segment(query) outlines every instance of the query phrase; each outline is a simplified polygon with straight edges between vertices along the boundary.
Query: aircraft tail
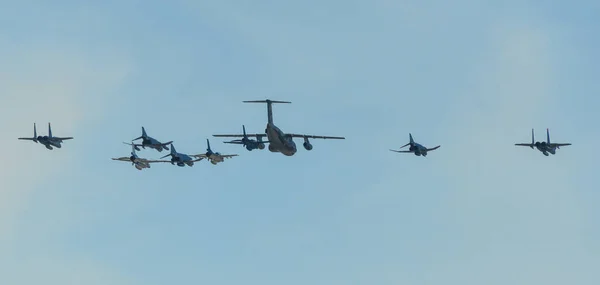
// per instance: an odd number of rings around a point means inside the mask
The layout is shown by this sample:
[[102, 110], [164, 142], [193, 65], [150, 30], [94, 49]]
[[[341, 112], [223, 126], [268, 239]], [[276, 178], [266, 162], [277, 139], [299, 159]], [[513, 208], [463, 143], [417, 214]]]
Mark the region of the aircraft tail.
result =
[[272, 105], [274, 103], [278, 103], [291, 104], [291, 102], [287, 101], [276, 101], [267, 99], [265, 100], [258, 100], [242, 101], [245, 103], [266, 103], [267, 105], [268, 118], [268, 122], [271, 124], [273, 124]]
[[534, 130], [532, 127], [532, 147], [535, 143], [534, 134]]
[[142, 125], [142, 134], [141, 136], [134, 139], [132, 140], [137, 140], [147, 137], [147, 135], [144, 127]]
[[33, 138], [36, 139], [37, 139], [36, 122], [35, 124], [34, 122], [34, 133]]
[[550, 141], [549, 129], [547, 127], [547, 144], [548, 144], [552, 143]]
[[171, 144], [170, 153], [162, 157], [161, 156], [161, 160], [163, 158], [165, 158], [169, 156], [175, 157], [177, 153], [173, 144]]
[[409, 133], [409, 136], [410, 144], [414, 144], [414, 141], [411, 133]]
[[51, 125], [52, 124], [48, 123], [48, 137], [52, 138], [53, 137], [52, 134]]
[[207, 152], [212, 152], [211, 149], [209, 139], [205, 140], [207, 141]]
[[246, 137], [247, 137], [246, 130], [245, 131], [245, 127], [243, 124], [243, 136]]

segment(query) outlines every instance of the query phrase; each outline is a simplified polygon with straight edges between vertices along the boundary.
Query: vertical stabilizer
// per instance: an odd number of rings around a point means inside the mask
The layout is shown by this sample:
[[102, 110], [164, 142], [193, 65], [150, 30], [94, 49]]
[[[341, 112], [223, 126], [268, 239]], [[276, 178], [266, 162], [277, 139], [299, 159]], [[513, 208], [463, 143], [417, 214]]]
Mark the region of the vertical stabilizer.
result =
[[410, 144], [414, 144], [414, 141], [411, 133], [409, 133]]
[[52, 134], [51, 125], [52, 124], [48, 123], [48, 137], [52, 138], [53, 137]]
[[175, 155], [177, 152], [173, 144], [171, 144], [171, 150], [170, 150], [172, 155]]
[[35, 124], [34, 122], [34, 133], [33, 138], [36, 139], [37, 139], [36, 122]]
[[284, 101], [277, 101], [266, 99], [268, 100], [259, 100], [245, 101], [242, 102], [246, 103], [265, 103], [267, 104], [268, 122], [269, 124], [273, 124], [272, 104], [275, 103], [284, 103], [289, 104], [292, 102]]
[[535, 143], [534, 134], [534, 130], [532, 127], [532, 145], [536, 144]]
[[550, 141], [549, 129], [547, 127], [547, 144], [548, 144], [552, 143]]
[[147, 135], [144, 127], [142, 127], [142, 137], [147, 137]]
[[205, 140], [207, 141], [207, 150], [208, 152], [212, 152], [211, 149], [209, 139]]
[[243, 136], [246, 137], [247, 137], [246, 130], [245, 131], [245, 127], [243, 124]]

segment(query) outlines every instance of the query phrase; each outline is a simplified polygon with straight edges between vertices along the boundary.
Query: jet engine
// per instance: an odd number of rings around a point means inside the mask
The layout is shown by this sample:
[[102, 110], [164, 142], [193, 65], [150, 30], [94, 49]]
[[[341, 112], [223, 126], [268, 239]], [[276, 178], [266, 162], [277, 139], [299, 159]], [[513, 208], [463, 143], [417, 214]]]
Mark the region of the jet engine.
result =
[[313, 149], [312, 143], [311, 145], [308, 139], [308, 137], [307, 139], [305, 136], [303, 145], [305, 149], [309, 151]]
[[310, 151], [310, 150], [314, 149], [313, 148], [312, 144], [311, 144], [307, 142], [306, 142], [304, 143], [303, 144], [303, 145], [305, 149]]
[[258, 136], [256, 137], [258, 145], [258, 149], [263, 150], [265, 148], [265, 144], [263, 143], [262, 138], [261, 136]]

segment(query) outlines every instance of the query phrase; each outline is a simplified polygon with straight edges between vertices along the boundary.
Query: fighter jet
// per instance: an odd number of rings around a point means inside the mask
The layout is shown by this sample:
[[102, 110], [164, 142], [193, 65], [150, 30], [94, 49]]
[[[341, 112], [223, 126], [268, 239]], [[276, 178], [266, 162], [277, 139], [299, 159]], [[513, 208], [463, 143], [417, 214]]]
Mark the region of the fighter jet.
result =
[[34, 134], [32, 138], [17, 138], [20, 140], [31, 140], [35, 142], [36, 143], [40, 143], [44, 145], [47, 149], [52, 150], [54, 146], [55, 147], [57, 148], [61, 148], [61, 144], [65, 140], [69, 140], [74, 138], [72, 137], [54, 137], [52, 134], [51, 126], [49, 122], [48, 125], [48, 136], [38, 136], [37, 133], [36, 129], [36, 125], [34, 122]]
[[268, 121], [264, 134], [236, 135], [226, 134], [228, 135], [212, 135], [215, 137], [240, 137], [253, 136], [262, 138], [267, 137], [269, 145], [269, 151], [281, 153], [286, 156], [293, 156], [297, 151], [296, 145], [292, 138], [303, 138], [304, 140], [303, 146], [307, 150], [312, 150], [313, 146], [310, 144], [309, 139], [346, 139], [343, 137], [321, 136], [298, 134], [287, 134], [282, 131], [278, 127], [274, 125], [273, 119], [272, 108], [272, 103], [284, 103], [289, 104], [292, 102], [282, 101], [275, 101], [267, 99], [267, 100], [244, 101], [244, 103], [267, 103], [267, 109]]
[[177, 152], [173, 144], [171, 144], [170, 154], [164, 155], [166, 156], [161, 157], [161, 159], [166, 157], [171, 156], [171, 160], [169, 161], [158, 161], [161, 162], [169, 162], [173, 165], [177, 165], [178, 166], [183, 167], [186, 165], [190, 166], [190, 167], [194, 165], [194, 161], [195, 162], [202, 160], [204, 158], [193, 159], [192, 156], [197, 156], [195, 155], [189, 155]]
[[207, 138], [207, 144], [208, 146], [206, 154], [194, 155], [191, 156], [202, 159], [207, 158], [213, 165], [217, 165], [216, 164], [224, 161], [224, 158], [230, 158], [235, 156], [239, 156], [237, 154], [227, 155], [223, 155], [218, 152], [213, 152], [211, 149], [209, 140]]
[[549, 156], [549, 153], [553, 155], [555, 155], [557, 149], [558, 149], [562, 146], [567, 146], [572, 144], [570, 143], [550, 143], [549, 129], [547, 129], [547, 142], [535, 142], [534, 135], [534, 129], [532, 129], [532, 141], [530, 144], [524, 143], [519, 143], [514, 145], [519, 146], [527, 146], [533, 149], [536, 148], [546, 156]]
[[223, 143], [234, 144], [240, 144], [244, 146], [248, 151], [252, 151], [254, 149], [259, 149], [261, 150], [265, 148], [265, 143], [269, 143], [268, 142], [262, 141], [262, 136], [256, 136], [256, 140], [252, 139], [249, 138], [246, 133], [245, 127], [243, 124], [243, 135], [242, 139], [238, 139], [230, 141], [225, 142]]
[[147, 147], [154, 149], [155, 149], [160, 152], [162, 152], [163, 148], [165, 150], [169, 150], [168, 145], [172, 143], [172, 141], [170, 141], [166, 143], [162, 143], [155, 139], [147, 135], [146, 131], [145, 130], [143, 126], [142, 128], [142, 135], [139, 137], [132, 140], [133, 141], [137, 140], [142, 139], [142, 144], [134, 144], [135, 149], [139, 151], [139, 147], [141, 147], [145, 149]]
[[420, 144], [415, 142], [412, 136], [409, 132], [409, 136], [410, 142], [405, 145], [399, 148], [403, 148], [410, 145], [409, 150], [405, 151], [395, 150], [390, 149], [390, 151], [401, 153], [413, 153], [417, 156], [421, 156], [426, 157], [428, 152], [431, 151], [438, 149], [440, 145], [437, 146], [432, 148], [427, 148]]
[[139, 158], [136, 153], [135, 146], [132, 144], [128, 144], [132, 146], [131, 156], [128, 157], [112, 158], [112, 160], [131, 162], [138, 170], [141, 170], [146, 168], [150, 168], [150, 163], [159, 162], [171, 162], [169, 161], [148, 160], [143, 158]]

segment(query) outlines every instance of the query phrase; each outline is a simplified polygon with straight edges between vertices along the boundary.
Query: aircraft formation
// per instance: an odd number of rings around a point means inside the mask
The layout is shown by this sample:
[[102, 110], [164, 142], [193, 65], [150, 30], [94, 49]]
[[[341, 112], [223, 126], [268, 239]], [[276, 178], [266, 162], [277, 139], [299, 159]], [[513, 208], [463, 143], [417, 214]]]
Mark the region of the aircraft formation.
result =
[[[148, 135], [144, 127], [142, 127], [142, 134], [128, 143], [124, 143], [131, 146], [130, 156], [115, 158], [111, 159], [117, 161], [131, 162], [134, 167], [139, 170], [150, 168], [152, 163], [168, 163], [182, 167], [188, 166], [192, 167], [194, 163], [205, 159], [216, 165], [222, 162], [227, 158], [238, 156], [237, 154], [222, 154], [211, 149], [210, 142], [207, 138], [207, 149], [205, 153], [195, 154], [188, 154], [177, 152], [172, 140], [164, 143]], [[281, 153], [286, 156], [293, 156], [298, 150], [293, 138], [303, 138], [303, 148], [309, 151], [313, 149], [309, 139], [345, 139], [345, 137], [333, 136], [323, 136], [289, 133], [285, 133], [274, 124], [272, 104], [290, 104], [290, 101], [276, 101], [268, 99], [264, 100], [242, 101], [246, 103], [265, 103], [267, 107], [267, 123], [264, 133], [247, 134], [245, 125], [242, 125], [242, 134], [217, 134], [213, 137], [238, 138], [233, 140], [223, 142], [229, 144], [240, 144], [249, 151], [256, 149], [263, 150], [267, 143], [269, 152]], [[21, 140], [30, 140], [36, 143], [40, 143], [50, 150], [61, 147], [64, 141], [73, 139], [73, 137], [53, 137], [50, 123], [48, 123], [48, 136], [38, 136], [35, 122], [33, 138], [17, 138]], [[532, 143], [517, 143], [516, 146], [526, 146], [538, 150], [547, 156], [556, 154], [556, 150], [563, 146], [571, 145], [571, 143], [551, 143], [548, 128], [547, 133], [547, 140], [542, 142], [535, 142], [534, 133], [532, 128]], [[409, 142], [399, 148], [409, 146], [408, 150], [396, 150], [390, 149], [390, 151], [400, 153], [412, 153], [417, 156], [427, 157], [428, 152], [438, 149], [440, 145], [428, 148], [414, 141], [411, 133], [409, 133]], [[165, 150], [171, 152], [157, 160], [140, 158], [135, 151], [139, 151], [148, 148], [161, 152]], [[133, 142], [142, 139], [141, 144]], [[162, 160], [169, 156], [171, 160]]]

